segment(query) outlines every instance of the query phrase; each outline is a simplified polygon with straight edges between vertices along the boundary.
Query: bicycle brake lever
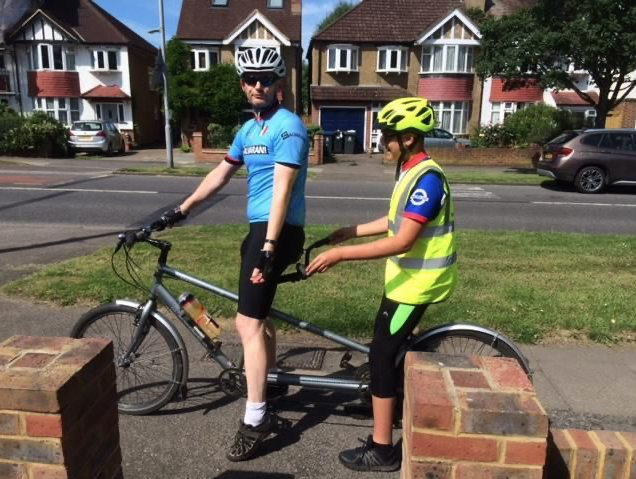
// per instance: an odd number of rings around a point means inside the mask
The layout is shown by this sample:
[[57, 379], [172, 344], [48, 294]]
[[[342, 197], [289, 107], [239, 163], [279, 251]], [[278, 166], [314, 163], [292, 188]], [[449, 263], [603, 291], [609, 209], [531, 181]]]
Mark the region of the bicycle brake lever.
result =
[[126, 247], [131, 248], [133, 247], [137, 239], [136, 232], [134, 231], [127, 231], [125, 234], [124, 244], [125, 242]]
[[309, 276], [306, 271], [306, 266], [300, 263], [297, 263], [296, 267], [297, 271], [301, 278], [301, 279], [305, 280], [309, 278]]

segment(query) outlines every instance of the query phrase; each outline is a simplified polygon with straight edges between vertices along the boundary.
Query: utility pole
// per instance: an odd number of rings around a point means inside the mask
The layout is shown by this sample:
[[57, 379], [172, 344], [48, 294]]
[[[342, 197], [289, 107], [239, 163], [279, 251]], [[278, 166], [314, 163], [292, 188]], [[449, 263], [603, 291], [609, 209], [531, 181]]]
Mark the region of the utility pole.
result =
[[163, 86], [165, 126], [166, 158], [166, 163], [168, 168], [174, 168], [173, 153], [172, 139], [170, 121], [170, 115], [168, 95], [168, 84], [166, 58], [165, 24], [164, 19], [164, 4], [163, 0], [159, 0], [160, 25], [161, 41], [161, 51], [163, 68], [162, 69]]

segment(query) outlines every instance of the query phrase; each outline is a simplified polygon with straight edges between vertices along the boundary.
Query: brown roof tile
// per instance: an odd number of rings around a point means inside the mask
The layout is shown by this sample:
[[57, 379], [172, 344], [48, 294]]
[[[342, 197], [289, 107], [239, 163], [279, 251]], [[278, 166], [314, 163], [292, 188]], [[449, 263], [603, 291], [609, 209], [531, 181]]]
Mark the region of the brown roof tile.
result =
[[127, 99], [131, 97], [121, 90], [121, 88], [116, 85], [104, 86], [106, 85], [99, 85], [81, 95], [83, 98], [94, 99]]
[[409, 43], [420, 37], [422, 33], [455, 9], [460, 8], [465, 4], [460, 0], [364, 0], [320, 33], [312, 37], [312, 40], [385, 43], [389, 42], [402, 43]]
[[343, 101], [389, 101], [406, 96], [411, 96], [408, 91], [400, 87], [390, 87], [358, 86], [352, 87], [344, 86], [311, 86], [311, 96], [313, 101], [330, 101], [334, 100]]
[[267, 9], [267, 0], [228, 0], [228, 7], [211, 7], [211, 0], [183, 0], [177, 32], [177, 37], [183, 40], [222, 40], [235, 30], [238, 25], [257, 10], [270, 21], [278, 29], [293, 42], [301, 42], [301, 20], [300, 9], [297, 14], [292, 14], [292, 3], [296, 4], [297, 9], [300, 5], [300, 0], [284, 0], [284, 9]]
[[45, 0], [39, 8], [72, 34], [77, 34], [86, 43], [133, 45], [145, 50], [155, 53], [157, 49], [113, 16], [90, 0]]
[[[572, 91], [573, 92], [552, 92], [551, 94], [553, 98], [558, 106], [578, 106], [580, 105], [587, 106], [591, 105], [581, 98], [577, 93]], [[585, 92], [596, 102], [598, 102], [598, 92], [591, 91]]]

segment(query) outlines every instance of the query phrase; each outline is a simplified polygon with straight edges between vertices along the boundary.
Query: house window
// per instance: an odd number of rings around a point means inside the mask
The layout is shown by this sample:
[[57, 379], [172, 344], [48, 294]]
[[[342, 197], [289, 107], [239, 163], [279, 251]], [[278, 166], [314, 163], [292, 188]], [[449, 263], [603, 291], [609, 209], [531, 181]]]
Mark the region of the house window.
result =
[[283, 8], [284, 4], [283, 5], [283, 0], [268, 0], [268, 8]]
[[474, 71], [473, 58], [473, 47], [462, 45], [432, 45], [428, 46], [423, 46], [422, 55], [422, 66], [421, 73], [471, 73]]
[[0, 70], [5, 70], [6, 68], [5, 59], [4, 54], [0, 54]]
[[357, 46], [349, 45], [332, 45], [328, 47], [328, 62], [327, 71], [336, 72], [345, 72], [358, 71], [358, 54], [359, 50]]
[[33, 104], [34, 110], [46, 112], [49, 117], [56, 119], [65, 125], [69, 125], [73, 122], [79, 120], [79, 98], [39, 98], [33, 98]]
[[213, 66], [219, 63], [219, 50], [197, 49], [192, 49], [190, 59], [191, 68], [196, 71], [207, 71]]
[[450, 102], [431, 102], [431, 106], [434, 110], [438, 125], [442, 128], [455, 134], [467, 134], [467, 127], [470, 111], [471, 102], [465, 101], [452, 101]]
[[408, 64], [408, 48], [404, 47], [390, 46], [378, 48], [378, 57], [377, 72], [406, 72]]
[[227, 6], [228, 4], [228, 0], [212, 0], [212, 6]]
[[28, 54], [29, 68], [33, 70], [75, 70], [75, 55], [74, 48], [70, 47], [64, 47], [60, 45], [40, 44], [36, 47], [33, 47]]
[[118, 55], [116, 51], [110, 50], [97, 50], [93, 52], [92, 62], [92, 66], [94, 70], [118, 70]]
[[530, 105], [530, 103], [518, 102], [493, 102], [491, 109], [491, 124], [500, 124], [504, 122], [505, 118], [516, 112], [521, 110]]

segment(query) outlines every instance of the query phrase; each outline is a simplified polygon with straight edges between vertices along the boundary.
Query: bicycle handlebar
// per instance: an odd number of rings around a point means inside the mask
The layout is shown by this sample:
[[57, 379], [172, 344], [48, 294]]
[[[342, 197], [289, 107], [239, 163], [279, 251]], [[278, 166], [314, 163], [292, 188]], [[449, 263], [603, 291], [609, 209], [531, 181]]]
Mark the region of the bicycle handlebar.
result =
[[[114, 252], [115, 255], [125, 244], [127, 249], [131, 249], [137, 242], [147, 242], [163, 250], [162, 258], [165, 260], [167, 252], [170, 248], [170, 244], [164, 241], [151, 240], [151, 233], [164, 230], [167, 226], [163, 218], [136, 230], [130, 230], [123, 232], [118, 235], [119, 240]], [[306, 272], [306, 268], [310, 262], [311, 250], [330, 244], [330, 237], [325, 237], [309, 245], [305, 250], [304, 264], [299, 261], [296, 265], [296, 272], [287, 274], [280, 277], [278, 283], [295, 282], [308, 279], [309, 277]]]

